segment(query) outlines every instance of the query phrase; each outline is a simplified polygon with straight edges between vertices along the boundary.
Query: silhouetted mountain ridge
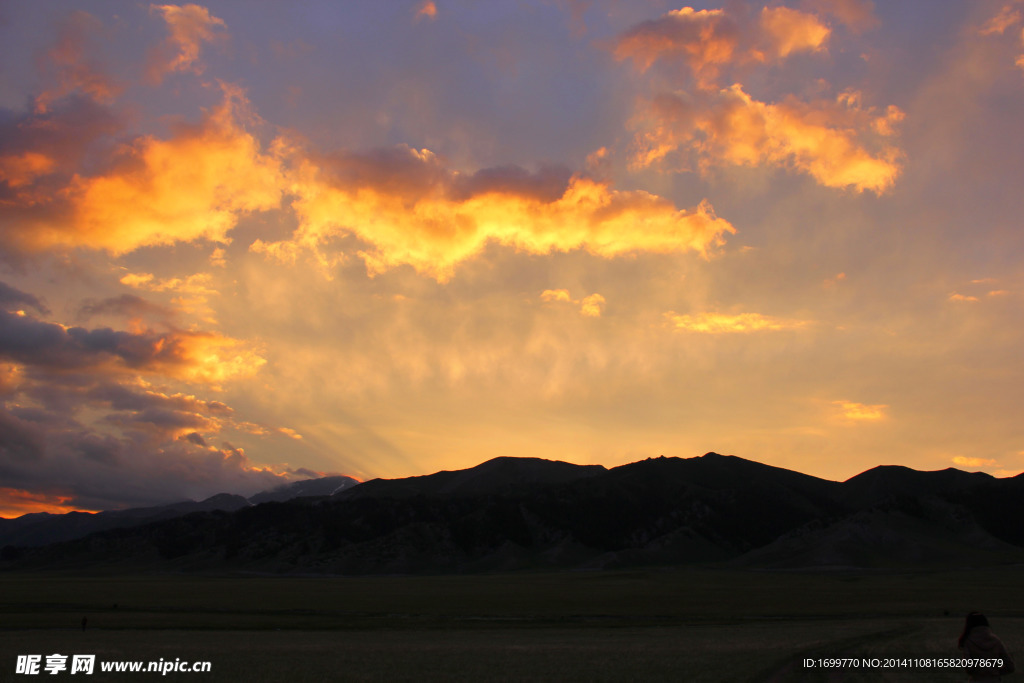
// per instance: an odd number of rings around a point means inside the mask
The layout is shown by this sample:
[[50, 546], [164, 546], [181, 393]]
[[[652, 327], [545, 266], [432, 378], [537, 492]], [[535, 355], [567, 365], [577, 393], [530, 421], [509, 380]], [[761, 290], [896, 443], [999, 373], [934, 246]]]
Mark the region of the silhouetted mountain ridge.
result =
[[952, 491], [970, 490], [997, 481], [993, 476], [980, 472], [970, 473], [952, 468], [935, 471], [919, 471], [903, 466], [885, 465], [870, 469], [851, 478], [843, 483], [843, 494], [846, 499], [860, 505], [877, 503], [889, 498], [934, 495]]
[[1024, 513], [1024, 478], [1002, 479], [957, 471], [921, 472], [899, 467], [878, 467], [842, 483], [734, 457], [711, 453], [695, 458], [654, 458], [609, 469], [533, 458], [498, 458], [469, 469], [394, 480], [373, 480], [329, 496], [300, 498], [224, 511], [198, 512], [133, 528], [108, 531], [66, 543], [35, 549], [4, 549], [9, 566], [66, 568], [108, 566], [186, 570], [360, 573], [438, 573], [550, 568], [591, 568], [708, 563], [763, 568], [923, 566], [938, 563], [971, 565], [1024, 560], [1024, 533], [1017, 522]]
[[428, 475], [410, 477], [401, 479], [374, 479], [338, 494], [347, 499], [374, 497], [405, 498], [419, 495], [432, 496], [469, 496], [508, 493], [533, 486], [560, 483], [591, 476], [608, 471], [601, 465], [577, 465], [569, 463], [528, 457], [521, 458], [498, 457], [466, 470], [443, 471]]
[[74, 512], [62, 514], [33, 513], [12, 519], [0, 519], [0, 546], [37, 546], [80, 538], [99, 531], [137, 526], [203, 511], [233, 511], [263, 502], [291, 500], [298, 497], [330, 495], [360, 483], [352, 477], [332, 476], [292, 482], [254, 495], [248, 498], [226, 493], [217, 494], [201, 501], [183, 501], [162, 505], [92, 513]]

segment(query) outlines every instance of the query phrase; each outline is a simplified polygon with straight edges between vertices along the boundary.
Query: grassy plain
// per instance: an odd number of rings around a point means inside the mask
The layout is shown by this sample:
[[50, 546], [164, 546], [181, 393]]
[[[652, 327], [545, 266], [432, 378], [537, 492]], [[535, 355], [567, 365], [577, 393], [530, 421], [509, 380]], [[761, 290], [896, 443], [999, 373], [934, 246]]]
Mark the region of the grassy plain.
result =
[[[0, 681], [40, 678], [14, 675], [17, 654], [97, 654], [97, 660], [168, 660], [211, 661], [211, 673], [47, 675], [45, 679], [217, 681], [484, 681], [488, 680], [705, 681], [961, 681], [961, 672], [934, 669], [806, 670], [800, 663], [803, 657], [952, 657], [964, 612], [982, 609], [1013, 653], [1024, 652], [1024, 567], [904, 573], [768, 573], [705, 569], [418, 577], [324, 577], [159, 575], [133, 576], [0, 574]], [[81, 632], [81, 617], [88, 616], [88, 630]]]

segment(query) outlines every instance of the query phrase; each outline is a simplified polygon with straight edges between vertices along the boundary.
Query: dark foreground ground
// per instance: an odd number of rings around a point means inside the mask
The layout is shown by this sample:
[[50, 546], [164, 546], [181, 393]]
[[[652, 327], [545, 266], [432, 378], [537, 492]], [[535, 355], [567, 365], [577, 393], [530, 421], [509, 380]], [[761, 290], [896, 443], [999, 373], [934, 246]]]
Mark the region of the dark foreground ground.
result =
[[[1024, 660], [1024, 566], [989, 569], [892, 573], [765, 573], [707, 570], [607, 572], [421, 577], [326, 578], [243, 576], [138, 576], [0, 575], [0, 680], [173, 681], [431, 681], [544, 680], [647, 681], [965, 681], [961, 671], [931, 667], [805, 669], [803, 659], [851, 657], [876, 659], [951, 658], [966, 611], [983, 610], [1013, 654]], [[96, 654], [96, 674], [16, 675], [17, 655], [53, 655]], [[210, 661], [210, 673], [100, 673], [100, 661], [173, 661]]]

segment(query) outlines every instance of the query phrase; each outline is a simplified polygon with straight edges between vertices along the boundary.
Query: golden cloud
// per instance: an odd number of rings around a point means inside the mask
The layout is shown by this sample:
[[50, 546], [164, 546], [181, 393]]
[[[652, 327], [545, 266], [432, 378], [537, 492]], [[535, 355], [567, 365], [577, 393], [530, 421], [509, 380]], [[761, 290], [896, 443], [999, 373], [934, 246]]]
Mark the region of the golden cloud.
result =
[[568, 303], [580, 306], [580, 314], [586, 317], [601, 317], [606, 300], [601, 294], [595, 293], [585, 297], [581, 300], [576, 300], [572, 298], [568, 290], [562, 289], [556, 290], [544, 290], [541, 295], [541, 301], [548, 302]]
[[467, 176], [446, 169], [430, 151], [403, 147], [360, 155], [345, 154], [323, 159], [301, 158], [290, 177], [289, 193], [297, 197], [292, 204], [300, 224], [290, 241], [254, 244], [251, 249], [292, 261], [300, 249], [308, 249], [325, 265], [331, 262], [325, 248], [333, 238], [352, 235], [368, 246], [357, 254], [364, 260], [371, 275], [405, 264], [442, 282], [450, 279], [457, 265], [481, 252], [489, 242], [536, 254], [582, 250], [607, 258], [638, 252], [660, 253], [694, 251], [704, 255], [724, 243], [723, 235], [735, 231], [706, 201], [689, 210], [678, 210], [669, 200], [641, 191], [616, 191], [608, 183], [578, 174], [565, 179], [560, 172], [530, 174], [516, 167], [489, 169]]
[[64, 194], [70, 206], [69, 215], [54, 221], [38, 221], [21, 237], [36, 249], [79, 246], [104, 249], [118, 256], [141, 247], [204, 239], [224, 242], [240, 214], [273, 208], [279, 204], [283, 182], [278, 158], [263, 154], [258, 141], [238, 124], [235, 111], [246, 104], [241, 92], [228, 88], [223, 103], [208, 113], [200, 125], [180, 127], [176, 136], [164, 141], [145, 136], [126, 147], [114, 169], [93, 177], [74, 176]]
[[210, 297], [219, 295], [219, 292], [211, 287], [213, 277], [206, 273], [198, 273], [182, 278], [168, 278], [158, 279], [151, 273], [129, 273], [120, 278], [121, 283], [134, 288], [157, 292], [173, 292], [180, 295], [172, 299], [176, 312], [195, 315], [207, 323], [216, 324], [215, 311], [208, 305]]
[[57, 165], [56, 161], [46, 154], [34, 151], [28, 151], [23, 153], [0, 156], [0, 182], [6, 182], [10, 188], [18, 188], [32, 184], [37, 178], [53, 171]]
[[225, 248], [218, 247], [211, 252], [209, 259], [211, 265], [222, 268], [227, 266], [227, 262], [225, 257], [226, 253]]
[[987, 22], [979, 30], [980, 35], [984, 36], [993, 35], [1001, 35], [1011, 26], [1021, 21], [1022, 17], [1021, 13], [1011, 4], [1007, 4], [1002, 7], [999, 13]]
[[681, 315], [669, 310], [664, 316], [669, 326], [676, 330], [690, 332], [714, 334], [750, 333], [764, 331], [796, 330], [808, 327], [812, 323], [806, 320], [777, 318], [754, 313], [728, 314], [707, 312], [691, 315]]
[[585, 316], [590, 317], [601, 317], [606, 300], [602, 295], [595, 293], [584, 298], [581, 302], [581, 306], [580, 313]]
[[0, 124], [0, 182], [7, 186], [0, 199], [0, 208], [6, 212], [0, 226], [6, 248], [27, 249], [38, 239], [37, 232], [48, 229], [48, 225], [66, 221], [66, 194], [68, 180], [81, 164], [90, 146], [101, 137], [115, 132], [120, 128], [117, 119], [109, 110], [86, 98], [77, 97], [62, 99], [51, 107], [39, 107], [14, 119], [7, 119]]
[[224, 382], [250, 377], [260, 370], [267, 362], [248, 343], [212, 332], [183, 332], [176, 333], [174, 340], [174, 362], [167, 369], [167, 374], [181, 377], [186, 380], [200, 382], [217, 386]]
[[431, 0], [426, 0], [418, 7], [416, 14], [417, 19], [423, 18], [434, 19], [437, 17], [438, 10], [436, 4]]
[[279, 427], [277, 431], [295, 440], [302, 440], [303, 436], [299, 433], [291, 428], [285, 427]]
[[103, 69], [89, 56], [89, 39], [103, 29], [98, 19], [83, 11], [75, 11], [61, 22], [57, 43], [46, 54], [47, 66], [55, 69], [58, 82], [57, 86], [45, 91], [35, 98], [34, 106], [36, 113], [44, 113], [48, 111], [52, 102], [75, 91], [83, 92], [98, 102], [110, 102], [122, 91], [123, 87], [105, 74]]
[[793, 53], [808, 51], [817, 51], [822, 49], [830, 34], [830, 29], [813, 15], [784, 7], [770, 8], [766, 7], [761, 11], [760, 24], [771, 55], [777, 59], [783, 59]]
[[182, 278], [171, 278], [157, 279], [152, 273], [129, 273], [120, 278], [121, 283], [134, 288], [158, 292], [170, 291], [184, 293], [202, 295], [211, 295], [218, 293], [209, 287], [213, 277], [205, 273], [198, 273]]
[[[978, 30], [979, 35], [984, 36], [1002, 35], [1011, 27], [1021, 22], [1024, 18], [1023, 14], [1013, 6], [1021, 4], [1020, 0], [1016, 0], [1016, 2], [1004, 5], [998, 14], [993, 17], [980, 28]], [[1015, 61], [1015, 65], [1020, 68], [1024, 69], [1024, 55], [1019, 55]], [[1024, 47], [1024, 29], [1022, 29], [1019, 38], [1020, 44]]]
[[17, 390], [23, 378], [23, 372], [20, 365], [9, 363], [0, 363], [0, 395], [5, 395], [10, 394]]
[[666, 58], [677, 58], [686, 63], [701, 81], [710, 82], [716, 78], [719, 66], [733, 61], [739, 41], [739, 28], [734, 19], [723, 10], [695, 10], [689, 7], [669, 12], [656, 20], [643, 22], [620, 36], [615, 43], [614, 54], [620, 60], [631, 59], [640, 71], [646, 71], [658, 60]]
[[718, 79], [720, 70], [728, 65], [782, 60], [794, 53], [822, 50], [831, 32], [815, 15], [783, 7], [763, 9], [756, 19], [722, 9], [698, 10], [686, 7], [668, 13], [657, 19], [640, 23], [618, 37], [613, 48], [614, 55], [620, 60], [630, 59], [642, 73], [659, 61], [681, 62], [689, 68], [701, 87], [712, 87]]
[[957, 465], [963, 467], [971, 467], [975, 468], [982, 467], [989, 467], [997, 465], [997, 461], [993, 459], [989, 459], [974, 457], [957, 456], [952, 458], [952, 462]]
[[[637, 130], [633, 167], [642, 167], [662, 162], [675, 153], [694, 154], [702, 171], [723, 164], [751, 166], [764, 165], [795, 169], [810, 175], [826, 187], [851, 188], [859, 192], [869, 190], [880, 194], [890, 188], [900, 172], [900, 149], [886, 141], [904, 115], [897, 107], [890, 107], [882, 114], [861, 107], [857, 93], [843, 93], [835, 100], [810, 104], [791, 99], [777, 105], [756, 101], [737, 84], [718, 93], [714, 97], [695, 100], [679, 95], [663, 94], [650, 103], [645, 113], [632, 122]], [[875, 136], [877, 152], [870, 152], [862, 139]]]
[[853, 421], [880, 421], [887, 417], [886, 412], [889, 406], [882, 404], [871, 405], [842, 400], [831, 402], [839, 407], [841, 415], [845, 419]]
[[572, 302], [572, 298], [568, 290], [562, 289], [556, 290], [544, 290], [541, 295], [541, 299], [546, 302], [555, 302], [559, 301], [564, 302]]
[[178, 71], [191, 71], [198, 74], [204, 70], [198, 60], [202, 45], [220, 40], [225, 36], [226, 25], [224, 21], [210, 14], [209, 9], [193, 4], [183, 6], [167, 5], [150, 5], [151, 11], [161, 13], [167, 25], [170, 34], [165, 42], [150, 52], [148, 74], [150, 79], [158, 84], [167, 73]]

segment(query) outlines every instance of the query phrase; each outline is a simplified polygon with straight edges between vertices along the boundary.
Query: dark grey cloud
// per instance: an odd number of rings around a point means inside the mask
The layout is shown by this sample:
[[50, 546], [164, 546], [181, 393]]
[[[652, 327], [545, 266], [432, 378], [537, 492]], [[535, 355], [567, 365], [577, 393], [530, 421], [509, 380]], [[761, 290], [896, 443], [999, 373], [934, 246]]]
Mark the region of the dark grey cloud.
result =
[[174, 316], [174, 310], [135, 295], [127, 294], [122, 295], [98, 300], [90, 299], [83, 302], [76, 316], [78, 320], [83, 321], [95, 316], [110, 315], [128, 317], [154, 316], [168, 320]]
[[[80, 508], [107, 509], [203, 498], [221, 492], [251, 494], [303, 476], [286, 471], [280, 475], [253, 465], [240, 447], [213, 448], [206, 440], [229, 423], [234, 411], [226, 403], [168, 389], [160, 384], [139, 381], [138, 371], [152, 371], [158, 378], [190, 363], [185, 346], [192, 331], [129, 332], [103, 328], [68, 327], [43, 321], [30, 314], [0, 311], [0, 359], [14, 368], [0, 404], [0, 485]], [[87, 316], [111, 311], [152, 310], [151, 304], [133, 296], [86, 302], [82, 309]], [[0, 287], [0, 303], [15, 309], [47, 310], [40, 298], [5, 284]]]
[[162, 436], [167, 436], [185, 429], [209, 429], [215, 426], [208, 418], [196, 413], [155, 408], [150, 408], [145, 410], [123, 413], [111, 414], [104, 418], [104, 422], [126, 429], [134, 428], [157, 433]]
[[201, 447], [206, 447], [207, 443], [205, 439], [197, 432], [193, 432], [181, 437], [183, 439]]
[[50, 172], [69, 174], [79, 170], [78, 164], [84, 161], [87, 154], [97, 142], [121, 129], [122, 123], [119, 117], [109, 108], [99, 104], [87, 97], [73, 95], [61, 99], [45, 112], [29, 110], [18, 112], [5, 109], [0, 110], [0, 156], [12, 156], [28, 153], [42, 154], [53, 160], [55, 165]]
[[8, 411], [0, 409], [0, 473], [8, 470], [7, 463], [20, 462], [35, 460], [43, 456], [45, 449], [44, 430], [38, 425], [20, 418]]
[[230, 415], [233, 411], [230, 407], [220, 401], [206, 401], [180, 394], [168, 395], [153, 391], [140, 391], [120, 384], [104, 383], [91, 388], [88, 393], [88, 398], [93, 401], [106, 404], [117, 410], [128, 411], [167, 410], [200, 412], [224, 416]]
[[302, 477], [313, 478], [318, 478], [322, 476], [321, 473], [316, 472], [307, 468], [300, 467], [290, 471], [294, 474]]
[[482, 194], [493, 192], [533, 198], [543, 202], [554, 202], [563, 196], [572, 176], [572, 171], [567, 166], [559, 165], [542, 166], [535, 173], [513, 164], [479, 170], [471, 175], [458, 178], [455, 183], [455, 198], [463, 199]]
[[35, 296], [17, 289], [0, 281], [0, 305], [6, 310], [10, 312], [25, 307], [33, 308], [38, 312], [42, 314], [49, 314], [49, 310], [41, 300]]
[[377, 191], [400, 194], [409, 198], [421, 198], [435, 192], [443, 192], [449, 183], [451, 174], [439, 158], [428, 152], [424, 153], [406, 145], [398, 145], [393, 147], [373, 149], [366, 151], [340, 151], [314, 159], [321, 165], [326, 177], [331, 184], [352, 189], [367, 188]]
[[[247, 495], [304, 477], [293, 473], [280, 476], [252, 465], [243, 450], [227, 443], [221, 449], [210, 447], [202, 436], [194, 432], [180, 439], [161, 442], [145, 430], [126, 429], [119, 437], [56, 416], [34, 420], [25, 419], [0, 406], [0, 475], [4, 487], [67, 499], [70, 506], [89, 509], [111, 509], [148, 505], [189, 499], [198, 500], [224, 491]], [[191, 418], [168, 411], [162, 413], [150, 412], [137, 417], [166, 425], [187, 423]], [[132, 423], [132, 415], [125, 422]]]
[[176, 332], [157, 333], [153, 332], [135, 333], [104, 328], [90, 330], [82, 327], [66, 328], [58, 324], [43, 322], [31, 316], [22, 316], [0, 311], [0, 357], [29, 365], [55, 369], [72, 370], [99, 367], [113, 363], [135, 370], [153, 369], [160, 366], [186, 365], [188, 360], [182, 347], [182, 337]]

